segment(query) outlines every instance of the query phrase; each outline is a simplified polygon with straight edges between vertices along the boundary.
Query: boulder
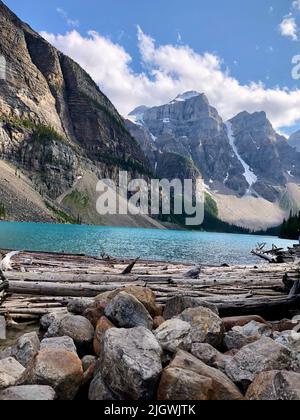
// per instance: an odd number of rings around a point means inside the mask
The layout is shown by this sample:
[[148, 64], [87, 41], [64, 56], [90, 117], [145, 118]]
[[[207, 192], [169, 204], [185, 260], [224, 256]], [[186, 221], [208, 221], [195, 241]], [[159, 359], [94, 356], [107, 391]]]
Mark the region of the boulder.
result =
[[239, 349], [258, 340], [263, 336], [267, 337], [271, 337], [273, 333], [272, 328], [267, 324], [259, 323], [255, 321], [251, 321], [251, 322], [242, 326], [237, 326], [232, 328], [232, 330], [225, 334], [224, 341], [225, 346], [228, 350]]
[[82, 361], [81, 359], [82, 363], [83, 371], [85, 372], [90, 369], [92, 368], [94, 370], [95, 367], [97, 362], [97, 358], [94, 356], [88, 355], [84, 357], [83, 356]]
[[128, 286], [121, 290], [135, 297], [139, 302], [143, 304], [152, 317], [155, 317], [159, 310], [156, 305], [156, 297], [154, 293], [150, 288], [137, 286]]
[[51, 324], [53, 324], [54, 321], [58, 321], [64, 318], [68, 313], [67, 309], [62, 310], [64, 311], [55, 312], [46, 314], [40, 318], [40, 326], [43, 331], [47, 331], [49, 328]]
[[7, 347], [7, 348], [1, 351], [0, 354], [0, 360], [6, 359], [10, 357], [12, 357], [12, 347]]
[[95, 298], [94, 302], [97, 309], [102, 309], [104, 310], [111, 300], [115, 298], [120, 292], [125, 292], [135, 297], [139, 302], [143, 304], [152, 317], [158, 316], [157, 314], [161, 315], [161, 311], [156, 304], [156, 297], [154, 293], [150, 288], [138, 286], [134, 286], [132, 285], [117, 289], [111, 292], [106, 292], [99, 295]]
[[269, 338], [264, 337], [259, 340], [242, 348], [226, 365], [226, 373], [233, 381], [246, 389], [254, 380], [259, 373], [271, 370], [291, 370], [294, 362], [292, 352], [285, 347]]
[[207, 365], [220, 370], [225, 373], [226, 362], [227, 364], [231, 360], [231, 356], [225, 355], [221, 353], [209, 344], [203, 343], [196, 343], [192, 345], [191, 351], [192, 355]]
[[156, 316], [153, 320], [153, 329], [155, 330], [166, 321], [165, 320], [162, 316]]
[[20, 363], [10, 356], [9, 358], [1, 360], [0, 361], [0, 390], [10, 387], [15, 386], [24, 373], [25, 369]]
[[24, 386], [19, 386], [7, 388], [6, 390], [0, 392], [0, 400], [13, 401], [52, 401], [56, 399], [56, 395], [54, 390], [50, 386], [36, 385], [26, 385]]
[[276, 336], [275, 341], [280, 344], [285, 346], [291, 350], [300, 353], [300, 333], [294, 332], [296, 331], [290, 330], [292, 331], [287, 331], [283, 332], [279, 335]]
[[185, 295], [178, 295], [167, 300], [164, 311], [163, 315], [164, 319], [168, 320], [172, 318], [181, 314], [185, 310], [191, 308], [195, 308], [200, 306], [208, 308], [217, 314], [218, 314], [218, 310], [216, 306], [212, 304], [206, 302], [198, 298], [183, 296]]
[[242, 316], [230, 317], [222, 318], [226, 332], [230, 331], [232, 328], [237, 327], [242, 327], [251, 322], [251, 321], [255, 321], [262, 324], [268, 325], [267, 321], [265, 321], [262, 317], [255, 315], [251, 315], [247, 316]]
[[184, 348], [189, 352], [193, 343], [206, 343], [210, 344], [214, 347], [218, 348], [222, 344], [224, 336], [224, 327], [223, 322], [220, 317], [209, 309], [204, 307], [197, 307], [193, 308], [187, 309], [180, 314], [178, 318], [190, 324], [191, 325], [191, 329], [184, 343]]
[[108, 329], [116, 327], [104, 316], [99, 319], [99, 320], [97, 324], [95, 332], [93, 345], [95, 354], [98, 356], [100, 355], [102, 346], [102, 340], [103, 336]]
[[293, 330], [296, 332], [300, 332], [300, 325], [299, 323], [296, 327], [295, 326]]
[[103, 340], [103, 350], [101, 354], [101, 359], [100, 368], [103, 380], [110, 390], [120, 399], [141, 400], [153, 400], [162, 370], [161, 355], [162, 357], [162, 349], [153, 334], [146, 327], [137, 327], [132, 329], [109, 329], [105, 334]]
[[190, 354], [178, 349], [175, 357], [169, 366], [163, 372], [158, 391], [158, 400], [243, 400], [243, 396], [235, 385], [221, 372], [213, 368], [208, 366]]
[[249, 337], [254, 336], [263, 337], [261, 336], [268, 337], [272, 337], [273, 330], [270, 326], [265, 324], [259, 323], [255, 321], [251, 321], [251, 322], [241, 327], [235, 327], [236, 330], [241, 332], [244, 335]]
[[102, 378], [101, 374], [97, 374], [91, 383], [88, 396], [89, 400], [94, 401], [110, 401], [117, 400], [117, 399], [105, 384]]
[[93, 299], [89, 298], [77, 298], [70, 300], [70, 301], [67, 307], [68, 311], [73, 314], [78, 315], [83, 315], [86, 310], [93, 304]]
[[94, 336], [94, 329], [91, 323], [85, 318], [81, 316], [68, 315], [63, 318], [59, 320], [54, 321], [50, 326], [45, 336], [47, 338], [68, 336], [73, 340], [79, 352], [84, 352], [91, 349]]
[[189, 370], [175, 367], [169, 367], [163, 371], [163, 372], [159, 386], [158, 391], [157, 399], [165, 401], [169, 400], [174, 401], [204, 401], [213, 399], [213, 383], [212, 379], [203, 376]]
[[160, 304], [156, 304], [156, 308], [155, 317], [163, 317], [165, 306], [165, 305]]
[[281, 400], [285, 400], [289, 401], [294, 400], [300, 400], [300, 374], [292, 372], [286, 371], [271, 371], [265, 372], [259, 374], [249, 388], [246, 397], [250, 400], [271, 400], [276, 401]]
[[97, 364], [97, 358], [94, 356], [86, 356], [81, 360], [84, 374], [83, 379], [83, 385], [90, 383], [94, 376], [96, 364]]
[[95, 329], [97, 324], [97, 323], [100, 318], [104, 315], [104, 310], [100, 310], [95, 307], [95, 305], [92, 305], [84, 311], [83, 315], [91, 324]]
[[297, 322], [286, 319], [281, 320], [276, 322], [273, 322], [271, 323], [273, 331], [276, 332], [283, 332], [289, 330], [291, 330], [297, 326]]
[[300, 323], [300, 315], [297, 315], [293, 317], [292, 322], [299, 323]]
[[53, 388], [55, 391], [59, 400], [73, 400], [75, 397], [83, 380], [83, 372], [81, 360], [72, 352], [56, 349], [45, 349], [40, 351], [30, 366], [27, 368], [19, 382], [20, 385], [47, 385]]
[[231, 350], [238, 350], [249, 344], [253, 343], [261, 338], [260, 336], [246, 336], [236, 329], [241, 327], [234, 327], [233, 330], [232, 330], [225, 334], [224, 340], [223, 343], [226, 349], [230, 351]]
[[125, 328], [133, 328], [139, 326], [143, 326], [151, 330], [153, 326], [153, 321], [149, 313], [146, 309], [142, 303], [133, 296], [125, 292], [120, 292], [108, 305], [105, 309], [105, 316], [111, 320], [116, 327]]
[[175, 352], [179, 346], [183, 344], [191, 330], [191, 326], [190, 323], [180, 320], [182, 319], [174, 318], [167, 321], [162, 324], [159, 328], [154, 331], [155, 336], [164, 351], [165, 350], [171, 352]]
[[94, 300], [94, 307], [98, 309], [102, 314], [100, 315], [102, 316], [104, 315], [104, 311], [106, 307], [110, 302], [113, 299], [119, 294], [121, 290], [119, 289], [115, 289], [117, 290], [105, 292], [98, 295]]
[[41, 350], [50, 349], [55, 349], [67, 351], [72, 352], [77, 355], [77, 350], [75, 345], [73, 339], [67, 336], [66, 336], [61, 337], [45, 338], [41, 343]]
[[26, 368], [30, 364], [34, 358], [38, 353], [40, 349], [40, 341], [38, 336], [36, 332], [25, 334], [18, 338], [17, 342], [11, 349], [11, 356], [19, 362], [22, 366]]

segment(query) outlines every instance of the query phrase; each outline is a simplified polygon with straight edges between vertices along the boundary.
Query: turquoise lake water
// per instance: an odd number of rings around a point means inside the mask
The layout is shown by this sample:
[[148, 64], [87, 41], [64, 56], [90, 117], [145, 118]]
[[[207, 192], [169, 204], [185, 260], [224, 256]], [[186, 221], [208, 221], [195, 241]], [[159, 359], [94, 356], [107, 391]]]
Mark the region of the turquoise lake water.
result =
[[198, 263], [217, 264], [244, 264], [251, 263], [260, 264], [261, 260], [251, 255], [251, 251], [258, 242], [266, 242], [270, 248], [273, 243], [281, 247], [291, 246], [294, 242], [271, 237], [265, 237], [249, 235], [242, 235], [215, 233], [144, 229], [105, 227], [69, 225], [58, 225], [27, 223], [18, 223], [0, 222], [0, 248], [23, 250], [75, 253], [81, 253], [89, 255], [99, 256], [103, 250], [110, 255], [118, 257], [140, 257], [144, 259], [152, 259]]

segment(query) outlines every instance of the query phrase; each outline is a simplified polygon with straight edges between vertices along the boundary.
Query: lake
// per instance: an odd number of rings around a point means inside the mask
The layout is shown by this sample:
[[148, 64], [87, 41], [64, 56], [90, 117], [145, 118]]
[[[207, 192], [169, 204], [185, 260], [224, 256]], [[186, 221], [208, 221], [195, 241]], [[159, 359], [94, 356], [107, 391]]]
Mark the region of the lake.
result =
[[98, 256], [103, 252], [116, 257], [123, 257], [161, 260], [198, 263], [217, 264], [227, 263], [232, 264], [263, 263], [260, 259], [251, 255], [251, 251], [258, 242], [266, 242], [269, 248], [273, 243], [280, 247], [291, 246], [294, 242], [273, 237], [265, 237], [261, 236], [215, 233], [166, 230], [106, 227], [70, 225], [59, 225], [28, 223], [0, 222], [0, 248], [24, 250], [74, 253], [80, 253], [89, 255]]

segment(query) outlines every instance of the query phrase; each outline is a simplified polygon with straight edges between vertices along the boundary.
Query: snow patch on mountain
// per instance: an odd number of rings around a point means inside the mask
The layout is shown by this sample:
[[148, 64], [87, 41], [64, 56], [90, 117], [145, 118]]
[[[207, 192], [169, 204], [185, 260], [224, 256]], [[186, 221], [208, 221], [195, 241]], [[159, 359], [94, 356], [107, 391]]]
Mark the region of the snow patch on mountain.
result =
[[188, 91], [190, 92], [186, 92], [177, 96], [174, 100], [169, 103], [171, 104], [175, 104], [177, 102], [184, 102], [195, 97], [201, 96], [201, 94], [199, 92], [195, 91]]
[[228, 135], [229, 141], [235, 155], [242, 165], [245, 171], [244, 176], [250, 188], [256, 183], [258, 179], [254, 172], [252, 171], [250, 167], [243, 159], [240, 155], [236, 146], [235, 141], [235, 137], [233, 132], [232, 123], [228, 120], [225, 124], [227, 128]]
[[141, 114], [138, 115], [129, 115], [128, 114], [127, 119], [130, 121], [135, 124], [140, 126], [144, 126], [143, 115]]

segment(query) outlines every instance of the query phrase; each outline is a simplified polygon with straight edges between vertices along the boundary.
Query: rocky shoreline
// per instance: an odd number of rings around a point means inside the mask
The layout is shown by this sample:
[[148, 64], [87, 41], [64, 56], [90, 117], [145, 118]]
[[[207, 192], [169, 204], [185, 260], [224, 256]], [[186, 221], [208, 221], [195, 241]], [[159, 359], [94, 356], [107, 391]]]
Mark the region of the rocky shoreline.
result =
[[127, 400], [142, 401], [159, 400], [300, 400], [300, 316], [274, 322], [269, 322], [258, 316], [247, 316], [220, 318], [218, 308], [210, 303], [205, 304], [197, 298], [178, 295], [167, 300], [165, 305], [157, 304], [155, 293], [149, 287], [129, 286], [103, 293], [92, 299], [73, 299], [66, 310], [45, 315], [40, 319], [40, 333], [33, 332], [21, 336], [14, 345], [0, 353], [0, 400], [69, 400], [80, 399], [116, 401]]

